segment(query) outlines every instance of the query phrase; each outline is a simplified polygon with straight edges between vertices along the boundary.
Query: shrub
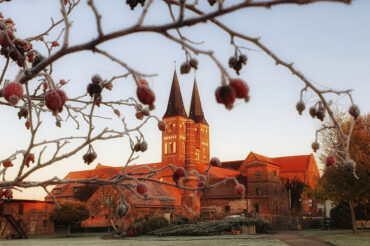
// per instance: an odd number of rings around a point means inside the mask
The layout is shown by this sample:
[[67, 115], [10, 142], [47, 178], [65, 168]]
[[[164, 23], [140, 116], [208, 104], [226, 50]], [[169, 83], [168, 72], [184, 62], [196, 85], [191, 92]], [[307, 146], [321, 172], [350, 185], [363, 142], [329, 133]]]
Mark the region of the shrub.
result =
[[150, 230], [154, 230], [159, 229], [168, 225], [169, 224], [167, 220], [168, 219], [164, 219], [166, 218], [159, 216], [157, 216], [152, 218], [148, 221], [149, 227], [150, 225]]
[[185, 217], [176, 217], [172, 222], [172, 224], [179, 225], [185, 224], [189, 224], [191, 222], [190, 219], [189, 219]]
[[335, 228], [349, 229], [352, 225], [350, 211], [349, 206], [346, 204], [339, 204], [339, 205], [335, 207], [330, 210], [330, 228], [334, 229]]

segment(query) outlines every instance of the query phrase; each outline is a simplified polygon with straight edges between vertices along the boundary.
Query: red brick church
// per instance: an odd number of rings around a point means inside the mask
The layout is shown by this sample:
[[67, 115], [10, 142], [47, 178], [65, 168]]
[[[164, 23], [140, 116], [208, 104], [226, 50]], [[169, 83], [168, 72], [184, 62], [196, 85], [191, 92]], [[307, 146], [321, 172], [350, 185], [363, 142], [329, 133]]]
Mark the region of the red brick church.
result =
[[[235, 194], [234, 190], [235, 182], [229, 181], [215, 189], [194, 192], [181, 190], [175, 187], [162, 185], [155, 183], [147, 183], [150, 196], [159, 198], [152, 200], [142, 200], [129, 191], [125, 191], [127, 200], [131, 206], [130, 211], [126, 217], [120, 221], [116, 219], [112, 221], [110, 205], [114, 203], [118, 195], [116, 190], [111, 187], [101, 187], [96, 190], [87, 201], [92, 216], [81, 224], [85, 227], [101, 227], [126, 223], [145, 216], [162, 215], [170, 219], [176, 216], [181, 216], [193, 219], [206, 218], [222, 218], [228, 215], [245, 213], [252, 214], [285, 215], [290, 213], [288, 192], [282, 181], [287, 178], [292, 179], [296, 178], [311, 186], [319, 179], [319, 173], [313, 154], [308, 155], [271, 158], [250, 152], [244, 160], [239, 160], [222, 162], [221, 167], [212, 167], [209, 172], [211, 185], [228, 177], [234, 177], [247, 188], [243, 198]], [[185, 110], [178, 79], [175, 71], [173, 78], [167, 109], [163, 117], [167, 125], [166, 131], [162, 132], [162, 162], [131, 166], [127, 168], [126, 172], [141, 166], [155, 167], [159, 169], [171, 163], [190, 171], [196, 170], [199, 174], [204, 174], [210, 159], [209, 126], [203, 111], [196, 81], [194, 83], [189, 114]], [[97, 177], [106, 179], [121, 171], [121, 167], [104, 166], [99, 163], [95, 169], [83, 171], [70, 172], [64, 179], [76, 179]], [[79, 184], [57, 185], [52, 192], [58, 200], [75, 200], [77, 194], [83, 186]], [[173, 183], [171, 170], [167, 169], [153, 177], [159, 180]], [[196, 187], [198, 182], [196, 175], [191, 175], [183, 184], [189, 187]], [[304, 198], [303, 203], [303, 213], [313, 213], [315, 208]], [[174, 200], [164, 200], [160, 197], [172, 197]]]

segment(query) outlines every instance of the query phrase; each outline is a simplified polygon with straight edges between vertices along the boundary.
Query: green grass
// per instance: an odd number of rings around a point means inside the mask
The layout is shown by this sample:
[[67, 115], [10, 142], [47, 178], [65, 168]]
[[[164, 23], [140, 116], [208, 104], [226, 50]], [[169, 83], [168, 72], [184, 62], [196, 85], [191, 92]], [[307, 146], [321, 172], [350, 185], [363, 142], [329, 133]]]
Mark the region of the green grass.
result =
[[288, 246], [284, 243], [267, 235], [244, 235], [234, 236], [230, 235], [210, 236], [188, 237], [161, 237], [145, 236], [130, 238], [123, 240], [101, 240], [100, 237], [106, 234], [98, 233], [95, 234], [91, 233], [77, 233], [68, 238], [63, 235], [53, 235], [37, 237], [25, 240], [0, 240], [0, 245], [13, 246], [11, 245], [22, 246], [60, 246], [64, 245], [73, 246], [81, 246], [85, 245], [94, 246], [112, 245], [129, 246], [183, 246], [187, 245], [196, 246], [235, 246], [243, 245], [254, 246]]

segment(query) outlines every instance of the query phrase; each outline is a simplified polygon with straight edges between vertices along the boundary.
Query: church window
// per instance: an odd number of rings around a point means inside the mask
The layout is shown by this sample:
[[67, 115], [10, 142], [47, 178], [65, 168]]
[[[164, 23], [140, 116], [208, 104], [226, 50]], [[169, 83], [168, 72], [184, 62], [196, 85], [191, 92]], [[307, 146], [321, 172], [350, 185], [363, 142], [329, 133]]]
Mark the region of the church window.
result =
[[164, 146], [164, 153], [167, 154], [167, 151], [168, 143], [165, 143]]
[[62, 189], [58, 188], [54, 190], [54, 194], [61, 194], [61, 190]]
[[80, 188], [79, 190], [79, 187], [74, 187], [74, 191], [75, 193], [79, 192]]
[[256, 188], [256, 194], [259, 195], [261, 194], [261, 189], [260, 188]]
[[169, 142], [168, 153], [169, 154], [173, 153], [172, 152], [172, 150], [173, 146], [172, 148], [173, 143], [171, 142]]
[[259, 213], [259, 205], [258, 204], [254, 204], [254, 211], [257, 213]]
[[255, 173], [255, 176], [259, 177], [260, 175], [260, 171], [258, 169]]
[[173, 153], [176, 153], [176, 142], [174, 142], [173, 145]]
[[225, 214], [231, 213], [230, 212], [230, 206], [225, 206], [224, 208]]

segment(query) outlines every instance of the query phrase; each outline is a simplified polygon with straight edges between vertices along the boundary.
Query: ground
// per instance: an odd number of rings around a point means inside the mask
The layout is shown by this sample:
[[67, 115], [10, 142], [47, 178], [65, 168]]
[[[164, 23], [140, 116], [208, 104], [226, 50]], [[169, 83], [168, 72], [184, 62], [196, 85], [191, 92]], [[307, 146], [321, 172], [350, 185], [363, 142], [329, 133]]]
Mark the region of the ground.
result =
[[289, 245], [308, 246], [331, 245], [346, 246], [365, 246], [369, 245], [370, 239], [370, 231], [361, 231], [358, 236], [353, 236], [350, 230], [332, 230], [328, 231], [318, 230], [311, 230], [299, 232], [280, 232], [272, 234], [246, 235], [233, 236], [231, 235], [196, 237], [153, 237], [145, 236], [130, 238], [123, 240], [105, 240], [99, 239], [108, 233], [78, 233], [72, 234], [72, 237], [65, 237], [65, 235], [53, 235], [36, 237], [25, 240], [0, 240], [0, 246], [31, 246], [35, 245], [40, 246], [60, 246], [64, 245], [73, 246], [80, 246], [84, 245], [95, 246], [111, 245], [130, 246], [168, 246], [172, 245], [181, 246], [189, 245], [194, 246], [222, 246], [226, 245], [231, 246], [237, 245], [260, 246], [285, 246]]

